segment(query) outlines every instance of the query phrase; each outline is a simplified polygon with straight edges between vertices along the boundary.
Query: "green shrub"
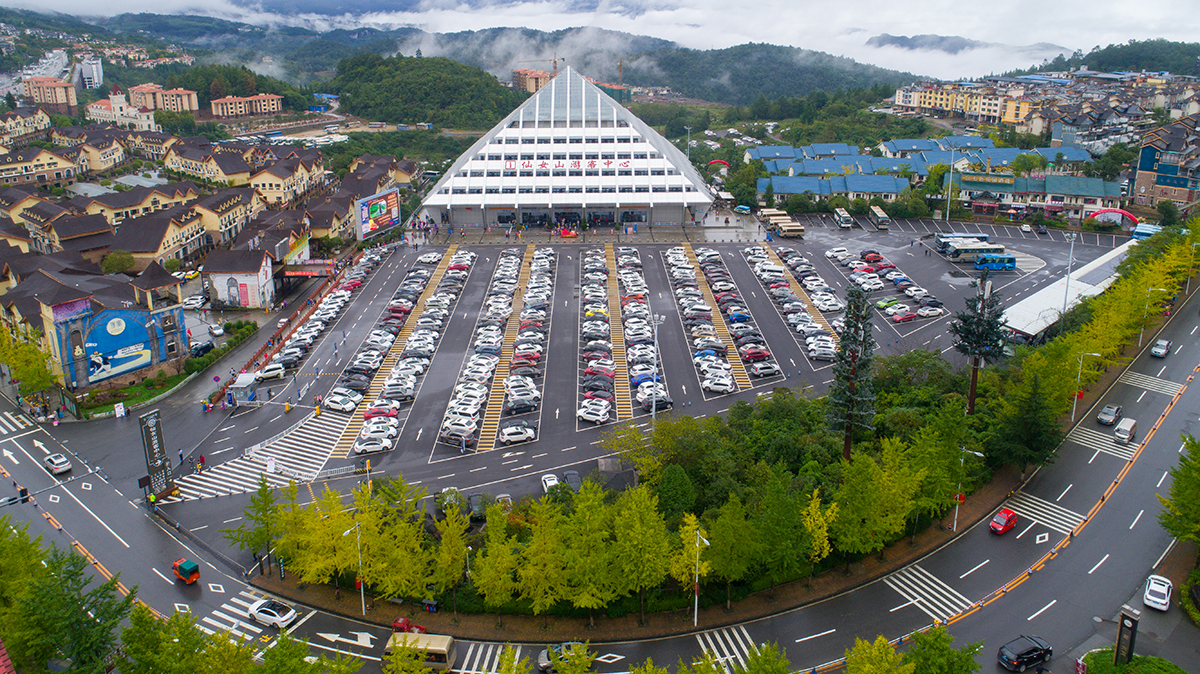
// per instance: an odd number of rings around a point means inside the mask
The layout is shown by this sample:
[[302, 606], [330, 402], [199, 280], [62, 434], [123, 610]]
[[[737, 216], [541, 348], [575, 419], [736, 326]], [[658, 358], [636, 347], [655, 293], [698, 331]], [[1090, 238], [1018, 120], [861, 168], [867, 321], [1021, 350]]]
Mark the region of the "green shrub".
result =
[[1200, 611], [1192, 600], [1191, 593], [1191, 589], [1198, 583], [1200, 583], [1200, 566], [1197, 566], [1189, 575], [1183, 585], [1178, 591], [1176, 597], [1179, 603], [1194, 624], [1200, 625]]
[[1089, 674], [1186, 674], [1186, 670], [1162, 658], [1135, 655], [1131, 662], [1127, 665], [1113, 665], [1113, 648], [1106, 648], [1089, 653], [1083, 657]]

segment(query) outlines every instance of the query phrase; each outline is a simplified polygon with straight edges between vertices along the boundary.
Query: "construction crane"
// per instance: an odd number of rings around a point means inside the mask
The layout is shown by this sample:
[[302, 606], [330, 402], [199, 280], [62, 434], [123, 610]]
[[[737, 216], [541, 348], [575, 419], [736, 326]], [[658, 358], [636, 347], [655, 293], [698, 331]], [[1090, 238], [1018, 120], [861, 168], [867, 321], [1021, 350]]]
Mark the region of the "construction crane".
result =
[[555, 51], [553, 59], [528, 60], [517, 62], [520, 63], [538, 63], [553, 62], [553, 75], [556, 76], [558, 69], [558, 65], [561, 60], [565, 62], [565, 58], [562, 59], [558, 58]]

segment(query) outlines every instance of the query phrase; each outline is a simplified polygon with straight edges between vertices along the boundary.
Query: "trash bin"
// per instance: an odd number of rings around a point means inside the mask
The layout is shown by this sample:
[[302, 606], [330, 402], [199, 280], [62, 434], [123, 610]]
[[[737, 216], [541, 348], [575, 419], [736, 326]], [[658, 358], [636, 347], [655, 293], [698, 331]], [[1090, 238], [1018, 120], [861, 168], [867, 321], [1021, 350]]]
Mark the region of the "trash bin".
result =
[[434, 613], [438, 612], [438, 603], [436, 600], [428, 599], [422, 599], [422, 606], [423, 610], [427, 612]]

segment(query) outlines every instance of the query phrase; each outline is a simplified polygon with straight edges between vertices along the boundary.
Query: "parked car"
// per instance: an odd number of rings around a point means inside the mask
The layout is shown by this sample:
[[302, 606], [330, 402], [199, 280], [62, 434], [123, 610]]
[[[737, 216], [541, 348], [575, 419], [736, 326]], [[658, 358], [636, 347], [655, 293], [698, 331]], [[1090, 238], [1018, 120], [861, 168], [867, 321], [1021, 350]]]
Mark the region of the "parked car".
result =
[[1052, 656], [1052, 648], [1049, 643], [1039, 637], [1023, 635], [999, 647], [997, 657], [999, 664], [1011, 671], [1023, 671], [1038, 664], [1048, 662]]

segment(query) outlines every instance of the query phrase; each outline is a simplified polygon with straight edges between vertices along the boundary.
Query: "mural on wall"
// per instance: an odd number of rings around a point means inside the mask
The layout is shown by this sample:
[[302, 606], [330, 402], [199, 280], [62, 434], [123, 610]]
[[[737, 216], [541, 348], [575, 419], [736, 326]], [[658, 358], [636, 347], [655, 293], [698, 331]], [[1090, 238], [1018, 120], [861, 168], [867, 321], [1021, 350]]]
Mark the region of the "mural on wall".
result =
[[124, 374], [151, 364], [150, 334], [144, 321], [148, 319], [148, 315], [141, 312], [105, 312], [104, 314], [86, 323], [83, 334], [83, 357], [87, 360], [89, 382], [94, 382]]

